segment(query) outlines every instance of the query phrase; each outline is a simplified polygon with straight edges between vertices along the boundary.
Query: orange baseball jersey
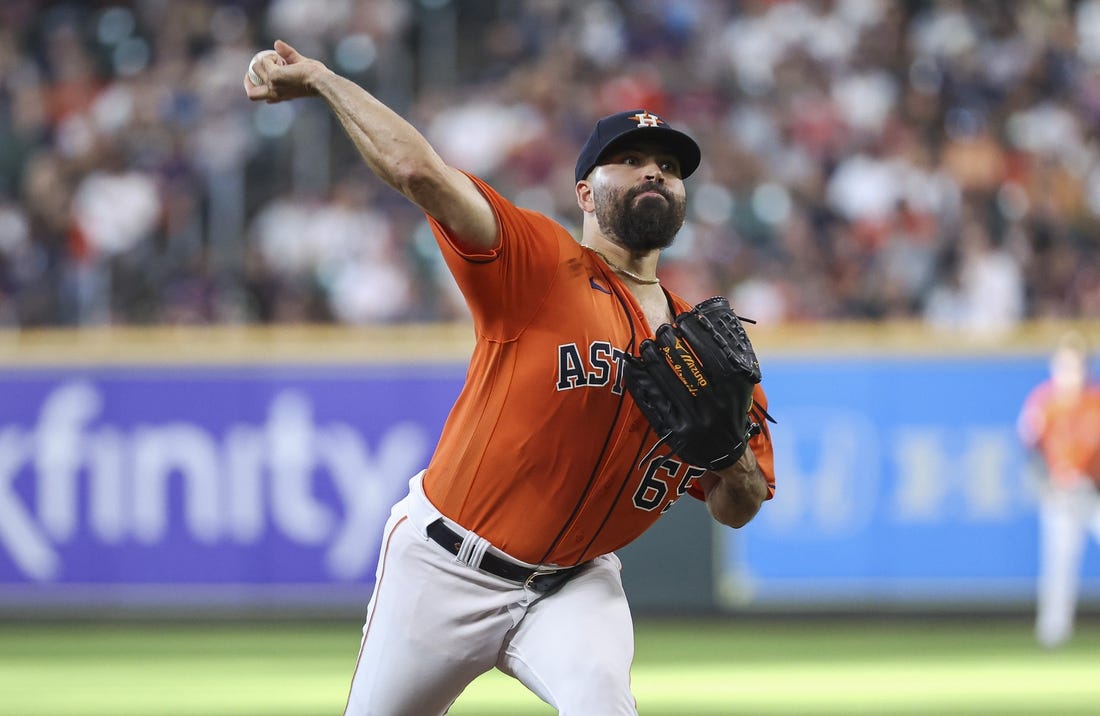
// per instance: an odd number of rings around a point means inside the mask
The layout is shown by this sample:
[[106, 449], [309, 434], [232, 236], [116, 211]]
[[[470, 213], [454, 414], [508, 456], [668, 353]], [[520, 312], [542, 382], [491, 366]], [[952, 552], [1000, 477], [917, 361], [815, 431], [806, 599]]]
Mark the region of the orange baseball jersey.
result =
[[[429, 218], [445, 258], [472, 312], [476, 341], [465, 384], [443, 428], [441, 438], [424, 477], [425, 494], [442, 513], [517, 559], [536, 564], [573, 565], [622, 547], [640, 535], [685, 492], [703, 498], [695, 479], [706, 471], [674, 459], [663, 462], [664, 449], [639, 464], [658, 439], [624, 387], [620, 366], [623, 355], [636, 352], [641, 340], [652, 335], [642, 311], [627, 286], [593, 253], [579, 244], [562, 226], [542, 214], [516, 207], [477, 177], [471, 177], [491, 204], [497, 218], [501, 240], [497, 250], [469, 254], [456, 245], [446, 228]], [[764, 429], [750, 444], [774, 494], [772, 442], [763, 414], [755, 416]], [[682, 298], [669, 294], [674, 315], [691, 308]], [[767, 409], [765, 392], [757, 385], [755, 400]]]
[[1039, 448], [1050, 471], [1051, 479], [1056, 482], [1073, 479], [1076, 475], [1087, 475], [1100, 484], [1100, 385], [1091, 384], [1078, 396], [1067, 398], [1059, 395], [1049, 379], [1036, 387], [1027, 397], [1019, 419], [1020, 434], [1026, 443]]

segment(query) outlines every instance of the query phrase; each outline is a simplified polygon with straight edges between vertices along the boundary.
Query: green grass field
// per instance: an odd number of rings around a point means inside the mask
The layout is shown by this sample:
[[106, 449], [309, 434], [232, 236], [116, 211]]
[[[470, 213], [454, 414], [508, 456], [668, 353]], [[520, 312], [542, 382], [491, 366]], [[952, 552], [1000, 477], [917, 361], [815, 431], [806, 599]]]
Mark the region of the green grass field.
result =
[[[1100, 623], [1083, 623], [1075, 640], [1064, 649], [1047, 653], [1034, 645], [1028, 619], [781, 620], [740, 618], [721, 621], [639, 623], [633, 683], [641, 715], [694, 716], [745, 714], [1100, 714]], [[340, 713], [357, 649], [357, 624], [257, 622], [147, 623], [0, 623], [0, 714], [15, 716], [308, 716]], [[473, 683], [451, 711], [454, 716], [522, 716], [555, 713], [511, 679], [493, 671]]]

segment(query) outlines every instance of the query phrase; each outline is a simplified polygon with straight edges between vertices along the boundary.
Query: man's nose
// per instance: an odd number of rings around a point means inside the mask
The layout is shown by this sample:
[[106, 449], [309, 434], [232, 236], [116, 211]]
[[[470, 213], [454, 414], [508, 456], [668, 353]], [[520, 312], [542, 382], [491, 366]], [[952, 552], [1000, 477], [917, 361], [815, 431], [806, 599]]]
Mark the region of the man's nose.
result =
[[663, 183], [665, 179], [664, 175], [659, 163], [655, 160], [647, 163], [644, 167], [645, 172], [645, 177], [649, 180]]

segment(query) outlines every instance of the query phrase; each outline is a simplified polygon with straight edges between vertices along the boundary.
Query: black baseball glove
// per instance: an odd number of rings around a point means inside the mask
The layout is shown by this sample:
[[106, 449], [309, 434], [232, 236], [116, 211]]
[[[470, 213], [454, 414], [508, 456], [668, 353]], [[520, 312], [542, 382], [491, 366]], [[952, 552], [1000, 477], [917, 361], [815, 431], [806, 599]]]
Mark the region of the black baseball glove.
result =
[[[624, 380], [626, 387], [660, 439], [658, 446], [665, 444], [679, 457], [689, 464], [710, 469], [722, 469], [736, 462], [746, 449], [748, 441], [761, 428], [750, 416], [754, 386], [761, 381], [760, 366], [741, 320], [731, 309], [727, 300], [719, 296], [707, 300], [676, 317], [673, 324], [664, 324], [656, 330], [656, 340], [647, 339], [642, 342], [638, 356], [627, 356], [624, 362]], [[761, 414], [771, 419], [761, 406]]]

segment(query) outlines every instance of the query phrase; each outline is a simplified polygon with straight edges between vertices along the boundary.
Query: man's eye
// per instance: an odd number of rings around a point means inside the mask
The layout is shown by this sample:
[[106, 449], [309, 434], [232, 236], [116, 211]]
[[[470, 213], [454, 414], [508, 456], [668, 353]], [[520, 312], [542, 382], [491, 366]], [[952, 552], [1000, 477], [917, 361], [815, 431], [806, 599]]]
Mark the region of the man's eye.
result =
[[624, 157], [623, 162], [624, 164], [633, 165], [637, 164], [638, 160], [632, 156]]

